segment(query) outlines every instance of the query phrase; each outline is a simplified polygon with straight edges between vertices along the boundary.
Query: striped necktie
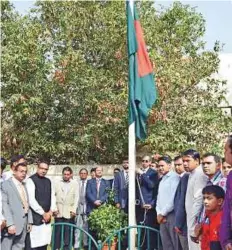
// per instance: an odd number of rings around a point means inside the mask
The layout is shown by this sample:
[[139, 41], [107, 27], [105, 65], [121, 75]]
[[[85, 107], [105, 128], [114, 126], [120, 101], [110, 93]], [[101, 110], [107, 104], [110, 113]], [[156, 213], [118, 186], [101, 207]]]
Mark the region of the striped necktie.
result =
[[125, 182], [125, 186], [128, 187], [129, 181], [129, 175], [127, 171], [126, 173]]

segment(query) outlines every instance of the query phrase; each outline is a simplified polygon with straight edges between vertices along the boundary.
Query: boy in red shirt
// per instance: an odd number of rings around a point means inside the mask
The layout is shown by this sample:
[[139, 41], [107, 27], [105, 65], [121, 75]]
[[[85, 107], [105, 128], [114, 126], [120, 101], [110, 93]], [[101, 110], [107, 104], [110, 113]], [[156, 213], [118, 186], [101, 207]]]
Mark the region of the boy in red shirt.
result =
[[211, 186], [206, 186], [202, 191], [205, 210], [206, 211], [204, 221], [203, 219], [202, 223], [195, 228], [195, 232], [198, 238], [200, 239], [201, 243], [201, 250], [222, 250], [220, 243], [219, 236], [219, 231], [221, 222], [222, 212], [222, 205], [224, 200], [225, 194], [224, 190], [220, 187], [215, 185], [209, 185]]

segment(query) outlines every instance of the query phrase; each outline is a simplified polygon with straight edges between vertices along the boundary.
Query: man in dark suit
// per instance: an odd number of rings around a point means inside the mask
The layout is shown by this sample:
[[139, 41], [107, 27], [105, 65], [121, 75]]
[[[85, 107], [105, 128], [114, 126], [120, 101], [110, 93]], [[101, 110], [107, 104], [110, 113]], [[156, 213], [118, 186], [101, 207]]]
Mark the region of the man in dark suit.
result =
[[2, 182], [2, 203], [3, 215], [6, 221], [6, 227], [2, 233], [2, 240], [1, 245], [4, 250], [10, 249], [13, 250], [20, 250], [24, 248], [25, 244], [24, 244], [27, 230], [28, 232], [31, 228], [32, 220], [32, 216], [28, 201], [28, 194], [24, 183], [23, 182], [26, 176], [27, 172], [27, 167], [26, 163], [20, 163], [15, 166], [13, 172], [13, 176], [6, 181]]
[[123, 165], [123, 170], [116, 175], [114, 181], [115, 199], [115, 201], [116, 207], [121, 209], [126, 213], [128, 213], [128, 193], [129, 175], [129, 166], [128, 159], [124, 159], [123, 162], [122, 167]]
[[175, 195], [174, 202], [175, 224], [175, 231], [177, 234], [180, 242], [179, 249], [180, 250], [188, 250], [188, 248], [187, 227], [186, 215], [185, 206], [185, 199], [188, 181], [189, 177], [189, 173], [186, 173], [184, 169], [182, 158], [181, 156], [176, 156], [174, 159], [174, 163], [175, 169], [177, 173], [180, 177], [180, 181], [177, 187], [177, 189]]
[[[150, 156], [145, 155], [142, 159], [142, 168], [136, 170], [137, 174], [136, 179], [137, 179], [136, 184], [136, 219], [138, 225], [143, 225], [148, 226], [153, 228], [157, 228], [156, 217], [156, 212], [155, 207], [157, 195], [158, 180], [158, 176], [157, 172], [149, 167], [151, 164], [151, 160]], [[150, 230], [150, 245], [149, 243], [150, 249], [157, 248], [157, 244], [158, 234]], [[140, 247], [143, 249], [147, 249], [147, 233], [143, 232], [142, 233], [144, 240], [143, 245]]]
[[108, 179], [110, 187], [113, 189], [114, 187], [115, 177], [120, 171], [120, 169], [119, 168], [115, 168], [113, 171], [113, 178], [109, 180]]
[[86, 192], [87, 208], [87, 214], [90, 214], [93, 209], [97, 208], [103, 204], [104, 203], [105, 203], [108, 197], [107, 189], [110, 189], [110, 186], [108, 181], [102, 178], [102, 175], [103, 171], [102, 167], [97, 167], [96, 170], [96, 177], [92, 179], [88, 180], [86, 188]]
[[[107, 189], [110, 189], [110, 185], [108, 181], [102, 178], [102, 175], [103, 171], [102, 167], [96, 167], [96, 169], [95, 174], [96, 174], [95, 178], [91, 179], [87, 181], [86, 192], [86, 197], [87, 205], [86, 212], [88, 216], [92, 211], [93, 209], [97, 209], [99, 207], [107, 201], [108, 195]], [[95, 240], [97, 240], [96, 231], [90, 230], [89, 232]], [[96, 248], [92, 246], [92, 249], [96, 249]]]

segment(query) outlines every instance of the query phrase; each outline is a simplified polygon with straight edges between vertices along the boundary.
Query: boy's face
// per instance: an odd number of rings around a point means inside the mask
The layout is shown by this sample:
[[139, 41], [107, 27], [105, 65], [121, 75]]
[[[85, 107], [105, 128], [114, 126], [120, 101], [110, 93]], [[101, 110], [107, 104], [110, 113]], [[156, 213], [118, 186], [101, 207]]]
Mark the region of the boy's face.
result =
[[223, 200], [222, 198], [216, 198], [214, 194], [204, 194], [203, 197], [204, 204], [206, 211], [210, 211], [213, 212], [215, 211], [222, 206]]

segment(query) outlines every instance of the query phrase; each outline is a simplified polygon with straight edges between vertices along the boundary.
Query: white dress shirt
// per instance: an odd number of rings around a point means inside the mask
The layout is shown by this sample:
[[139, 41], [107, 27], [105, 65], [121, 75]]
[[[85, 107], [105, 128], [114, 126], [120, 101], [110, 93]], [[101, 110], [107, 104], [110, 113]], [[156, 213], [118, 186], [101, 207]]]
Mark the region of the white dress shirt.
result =
[[[37, 213], [41, 215], [43, 215], [45, 212], [41, 206], [38, 203], [35, 197], [35, 185], [32, 179], [30, 178], [28, 178], [26, 182], [27, 192], [28, 190], [29, 201], [30, 207]], [[51, 211], [55, 211], [57, 210], [56, 206], [56, 202], [54, 189], [52, 183], [51, 184], [51, 205], [50, 209]]]

